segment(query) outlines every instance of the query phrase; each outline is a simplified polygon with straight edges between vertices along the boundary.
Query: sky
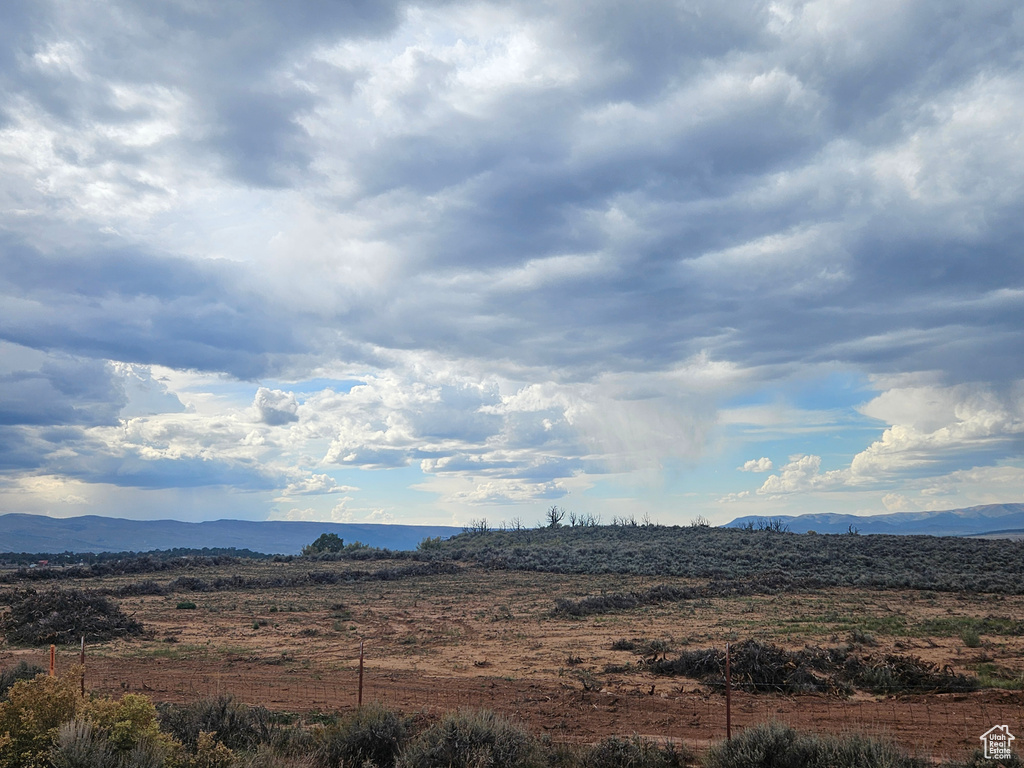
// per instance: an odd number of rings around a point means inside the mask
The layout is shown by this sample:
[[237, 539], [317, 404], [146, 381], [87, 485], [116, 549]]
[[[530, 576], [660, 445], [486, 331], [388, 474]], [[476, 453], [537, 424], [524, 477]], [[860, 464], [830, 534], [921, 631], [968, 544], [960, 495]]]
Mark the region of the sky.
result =
[[776, 0], [439, 2], [272, 0], [5, 0], [0, 11], [0, 512], [203, 520], [224, 518], [466, 525], [478, 520], [535, 525], [552, 505], [609, 522], [622, 515], [674, 525], [750, 515], [915, 512], [1024, 501], [1024, 10], [1018, 0]]

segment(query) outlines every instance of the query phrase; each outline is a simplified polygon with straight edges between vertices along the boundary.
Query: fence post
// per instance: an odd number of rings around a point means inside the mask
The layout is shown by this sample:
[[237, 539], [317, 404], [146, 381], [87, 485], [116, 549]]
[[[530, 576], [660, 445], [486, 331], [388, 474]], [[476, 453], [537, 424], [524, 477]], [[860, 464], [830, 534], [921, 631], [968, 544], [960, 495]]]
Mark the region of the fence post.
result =
[[85, 636], [83, 635], [81, 639], [80, 666], [81, 664], [81, 696], [85, 698]]
[[358, 688], [357, 707], [361, 708], [362, 704], [363, 692], [364, 659], [364, 640], [360, 639], [360, 644], [359, 669]]
[[726, 646], [725, 671], [726, 683], [726, 721], [727, 741], [731, 741], [731, 683], [730, 660], [730, 645], [728, 642]]
[[49, 674], [50, 677], [55, 676], [55, 645], [51, 644], [50, 649]]

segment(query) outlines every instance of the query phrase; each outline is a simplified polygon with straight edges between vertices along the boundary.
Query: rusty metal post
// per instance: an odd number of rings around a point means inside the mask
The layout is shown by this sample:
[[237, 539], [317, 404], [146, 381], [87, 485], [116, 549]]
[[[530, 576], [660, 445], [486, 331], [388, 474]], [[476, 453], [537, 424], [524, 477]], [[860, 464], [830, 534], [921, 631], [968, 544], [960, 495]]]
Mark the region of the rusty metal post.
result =
[[55, 645], [51, 644], [50, 649], [49, 676], [55, 676]]
[[731, 741], [731, 682], [730, 659], [730, 646], [728, 642], [726, 646], [725, 671], [726, 685], [726, 721], [727, 741]]
[[364, 662], [364, 641], [360, 639], [359, 672], [357, 706], [361, 708], [362, 704], [363, 694]]
[[80, 662], [81, 668], [81, 696], [85, 698], [85, 637], [84, 634], [81, 638]]

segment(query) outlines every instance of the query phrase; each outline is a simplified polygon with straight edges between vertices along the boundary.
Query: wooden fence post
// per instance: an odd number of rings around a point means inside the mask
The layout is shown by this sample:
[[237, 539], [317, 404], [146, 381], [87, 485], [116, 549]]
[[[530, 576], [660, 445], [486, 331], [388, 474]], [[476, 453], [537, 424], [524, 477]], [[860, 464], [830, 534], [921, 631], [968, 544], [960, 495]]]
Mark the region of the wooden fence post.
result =
[[51, 677], [55, 675], [55, 645], [51, 644], [50, 649], [49, 674]]
[[81, 639], [80, 666], [81, 664], [81, 696], [85, 698], [85, 636], [83, 635]]

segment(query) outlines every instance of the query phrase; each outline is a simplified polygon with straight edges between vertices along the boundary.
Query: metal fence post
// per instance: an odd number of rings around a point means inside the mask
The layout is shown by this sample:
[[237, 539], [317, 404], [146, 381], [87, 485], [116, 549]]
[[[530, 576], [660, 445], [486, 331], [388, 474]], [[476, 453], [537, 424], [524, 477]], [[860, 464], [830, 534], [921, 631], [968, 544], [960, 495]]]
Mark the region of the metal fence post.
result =
[[362, 704], [363, 694], [364, 661], [364, 640], [360, 639], [359, 672], [357, 706], [361, 708]]
[[730, 645], [728, 642], [726, 646], [725, 671], [726, 683], [726, 721], [727, 741], [731, 741], [731, 683], [730, 660]]

